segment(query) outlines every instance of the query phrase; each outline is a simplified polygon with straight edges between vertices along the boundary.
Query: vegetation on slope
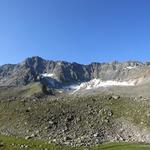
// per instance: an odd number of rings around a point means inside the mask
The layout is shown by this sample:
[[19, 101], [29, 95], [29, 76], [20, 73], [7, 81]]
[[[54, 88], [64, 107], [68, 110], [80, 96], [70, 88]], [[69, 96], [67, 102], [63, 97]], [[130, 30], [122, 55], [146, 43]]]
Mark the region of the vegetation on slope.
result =
[[92, 147], [70, 147], [61, 145], [57, 145], [52, 143], [49, 143], [45, 141], [37, 140], [28, 140], [21, 138], [12, 137], [4, 136], [1, 135], [0, 138], [0, 150], [34, 150], [150, 150], [150, 146], [148, 145], [140, 144], [122, 143], [111, 143], [99, 145]]
[[0, 134], [11, 135], [22, 137], [27, 137], [29, 138], [46, 140], [54, 142], [58, 144], [64, 144], [74, 146], [89, 146], [99, 144], [105, 142], [116, 141], [137, 142], [141, 142], [150, 143], [150, 100], [142, 97], [137, 98], [133, 97], [128, 98], [123, 96], [109, 95], [98, 94], [98, 95], [83, 96], [63, 95], [65, 94], [54, 96], [37, 96], [37, 94], [43, 92], [40, 83], [35, 83], [29, 85], [25, 87], [15, 88], [4, 88], [0, 89]]

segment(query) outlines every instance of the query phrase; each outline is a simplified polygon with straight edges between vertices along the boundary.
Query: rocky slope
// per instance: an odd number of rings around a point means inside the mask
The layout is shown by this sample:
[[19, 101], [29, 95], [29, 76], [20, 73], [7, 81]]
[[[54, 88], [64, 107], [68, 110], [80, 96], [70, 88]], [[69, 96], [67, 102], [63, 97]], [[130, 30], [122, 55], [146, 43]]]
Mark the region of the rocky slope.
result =
[[29, 84], [29, 83], [34, 82], [40, 79], [41, 80], [45, 83], [54, 88], [61, 87], [67, 84], [79, 83], [92, 80], [93, 79], [99, 79], [103, 81], [108, 81], [106, 80], [115, 81], [135, 81], [135, 84], [145, 83], [149, 83], [150, 81], [150, 63], [144, 63], [133, 61], [124, 62], [120, 63], [121, 62], [101, 63], [92, 63], [88, 65], [84, 65], [76, 63], [71, 63], [63, 61], [51, 61], [45, 60], [39, 57], [31, 57], [33, 58], [28, 58], [24, 61], [21, 63], [15, 65], [9, 64], [1, 66], [0, 67], [0, 86], [17, 86]]
[[29, 94], [28, 88], [24, 93], [17, 95], [17, 93], [15, 97], [8, 97], [6, 96], [13, 94], [7, 90], [7, 95], [0, 96], [0, 134], [8, 135], [12, 135], [21, 137], [25, 137], [27, 139], [42, 139], [61, 144], [65, 144], [73, 146], [89, 146], [106, 142], [120, 141], [133, 142], [139, 142], [150, 143], [150, 110], [149, 112], [150, 103], [149, 99], [137, 98], [132, 97], [132, 98], [116, 96], [117, 95], [102, 95], [80, 96], [64, 96], [66, 95], [56, 96], [40, 97], [34, 96], [26, 97], [23, 95]]

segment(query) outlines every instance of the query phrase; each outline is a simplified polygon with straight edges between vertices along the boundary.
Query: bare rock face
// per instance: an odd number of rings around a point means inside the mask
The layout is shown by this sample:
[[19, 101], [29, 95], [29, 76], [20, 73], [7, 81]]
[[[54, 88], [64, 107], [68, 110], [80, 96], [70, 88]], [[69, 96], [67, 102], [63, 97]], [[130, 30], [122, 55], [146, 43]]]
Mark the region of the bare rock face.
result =
[[105, 63], [92, 63], [88, 65], [83, 65], [76, 63], [71, 63], [63, 61], [51, 61], [45, 60], [39, 57], [31, 57], [33, 58], [28, 58], [24, 61], [22, 63], [11, 65], [13, 64], [8, 64], [1, 66], [0, 67], [0, 86], [16, 86], [25, 85], [29, 83], [34, 82], [39, 79], [38, 78], [38, 77], [45, 73], [49, 74], [53, 74], [55, 77], [51, 78], [56, 80], [61, 85], [65, 84], [69, 84], [79, 82], [88, 81], [95, 78], [98, 78], [105, 81], [106, 80], [111, 80], [122, 81], [127, 80], [142, 79], [146, 82], [150, 75], [150, 70], [149, 66], [150, 66], [148, 62], [144, 63], [134, 61], [130, 61], [122, 63], [117, 62]]

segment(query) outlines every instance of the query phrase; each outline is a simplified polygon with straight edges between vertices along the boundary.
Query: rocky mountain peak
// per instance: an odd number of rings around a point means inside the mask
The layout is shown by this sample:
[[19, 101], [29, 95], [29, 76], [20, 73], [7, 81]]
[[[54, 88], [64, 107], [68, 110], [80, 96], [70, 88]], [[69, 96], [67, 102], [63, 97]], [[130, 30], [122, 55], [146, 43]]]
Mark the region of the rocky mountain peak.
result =
[[31, 82], [35, 82], [37, 78], [38, 77], [43, 75], [44, 74], [48, 76], [46, 77], [50, 80], [54, 79], [61, 84], [69, 84], [73, 83], [89, 81], [93, 79], [100, 79], [104, 81], [110, 80], [121, 81], [134, 79], [138, 79], [144, 76], [145, 78], [149, 76], [150, 68], [148, 67], [150, 63], [143, 63], [136, 61], [118, 62], [116, 61], [108, 63], [99, 63], [95, 62], [88, 65], [84, 65], [77, 63], [71, 63], [64, 61], [54, 61], [44, 60], [43, 58], [36, 56], [32, 57], [30, 57], [26, 59], [21, 63], [14, 65], [8, 64], [10, 65], [4, 65], [0, 67], [0, 86], [9, 85], [25, 85]]

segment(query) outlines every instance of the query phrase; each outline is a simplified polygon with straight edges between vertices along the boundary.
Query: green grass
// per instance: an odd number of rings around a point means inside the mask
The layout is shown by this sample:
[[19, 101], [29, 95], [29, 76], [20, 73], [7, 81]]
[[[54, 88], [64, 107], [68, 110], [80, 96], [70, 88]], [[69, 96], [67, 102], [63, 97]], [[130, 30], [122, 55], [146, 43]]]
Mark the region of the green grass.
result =
[[150, 150], [150, 145], [138, 144], [124, 143], [111, 143], [107, 144], [103, 144], [98, 146], [94, 148], [91, 149], [93, 150]]
[[42, 87], [40, 83], [36, 82], [38, 83], [33, 83], [26, 85], [28, 86], [18, 87], [20, 88], [16, 87], [5, 87], [0, 89], [0, 98], [3, 99], [7, 97], [19, 97], [17, 96], [24, 97], [29, 97], [35, 94], [39, 93], [43, 93], [42, 91]]
[[[0, 138], [0, 150], [21, 150], [19, 149], [26, 150], [77, 150], [77, 148], [69, 148], [65, 146], [62, 146], [54, 144], [49, 144], [48, 142], [39, 140], [28, 140], [21, 138], [12, 137], [4, 136], [1, 135]], [[78, 149], [80, 150], [80, 148]]]
[[38, 83], [30, 84], [24, 87], [22, 91], [24, 91], [24, 95], [22, 95], [28, 97], [33, 95], [34, 94], [39, 93], [43, 93], [42, 89], [41, 84], [37, 82]]
[[121, 143], [112, 143], [104, 144], [89, 148], [90, 147], [75, 147], [77, 148], [69, 147], [60, 145], [52, 144], [47, 143], [49, 142], [38, 140], [26, 140], [22, 138], [20, 138], [4, 136], [1, 135], [0, 138], [0, 150], [18, 150], [22, 149], [23, 150], [150, 150], [150, 146], [149, 145], [139, 144]]

